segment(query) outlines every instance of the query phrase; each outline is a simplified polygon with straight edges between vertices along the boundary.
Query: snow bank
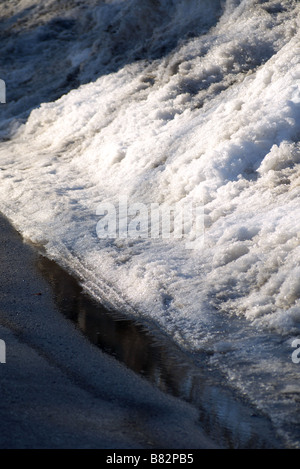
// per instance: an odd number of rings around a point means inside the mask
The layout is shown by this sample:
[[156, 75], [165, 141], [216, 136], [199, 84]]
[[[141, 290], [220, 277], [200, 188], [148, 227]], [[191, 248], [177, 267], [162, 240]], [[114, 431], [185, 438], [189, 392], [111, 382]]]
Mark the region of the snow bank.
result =
[[[228, 365], [227, 372], [245, 392], [270, 410], [273, 404], [261, 399], [245, 378], [251, 367], [263, 375], [266, 368], [265, 343], [279, 338], [285, 345], [267, 366], [282, 379], [293, 379], [296, 370], [289, 357], [291, 339], [299, 334], [300, 308], [300, 203], [300, 149], [299, 142], [300, 102], [299, 5], [297, 1], [265, 2], [253, 0], [219, 2], [163, 0], [92, 2], [86, 10], [81, 4], [60, 14], [74, 25], [58, 61], [52, 56], [54, 84], [67, 65], [69, 71], [77, 67], [76, 80], [83, 86], [64, 85], [59, 92], [72, 90], [53, 102], [49, 90], [51, 75], [32, 76], [33, 65], [16, 61], [15, 83], [19, 83], [20, 69], [29, 82], [31, 95], [19, 96], [5, 109], [9, 138], [1, 144], [0, 208], [26, 237], [45, 246], [48, 255], [80, 275], [87, 290], [107, 304], [155, 321], [176, 341], [190, 350], [223, 350], [223, 342], [232, 344], [237, 368]], [[204, 207], [205, 243], [188, 250], [183, 239], [98, 239], [96, 231], [98, 205], [106, 203], [118, 205], [120, 196], [128, 198], [129, 204], [137, 203], [173, 206], [189, 203]], [[58, 27], [49, 11], [43, 16], [35, 6], [36, 17], [26, 32], [30, 40], [48, 28]], [[247, 354], [247, 366], [239, 363], [245, 342], [241, 341], [241, 329], [252, 345]], [[48, 97], [21, 123], [41, 95], [36, 87], [37, 82]], [[47, 60], [36, 41], [32, 46], [35, 63]], [[46, 44], [61, 44], [64, 34], [59, 30], [57, 41], [52, 36]], [[61, 2], [50, 2], [55, 12]]]

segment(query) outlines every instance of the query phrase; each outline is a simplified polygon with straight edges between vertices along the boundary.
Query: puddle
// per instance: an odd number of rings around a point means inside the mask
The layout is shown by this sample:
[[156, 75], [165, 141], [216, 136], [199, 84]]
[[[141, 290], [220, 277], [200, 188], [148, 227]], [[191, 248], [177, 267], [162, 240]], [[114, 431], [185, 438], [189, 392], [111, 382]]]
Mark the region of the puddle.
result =
[[208, 369], [203, 355], [203, 367], [197, 366], [191, 358], [181, 350], [169, 339], [153, 327], [151, 331], [137, 321], [129, 319], [118, 312], [109, 311], [88, 296], [76, 280], [54, 262], [40, 255], [37, 261], [37, 267], [47, 281], [51, 284], [56, 304], [61, 313], [74, 322], [81, 331], [88, 337], [91, 342], [107, 353], [113, 356], [135, 372], [143, 376], [154, 384], [161, 390], [180, 398], [194, 405], [199, 410], [199, 420], [206, 433], [225, 448], [279, 448], [284, 446], [276, 437], [270, 421], [247, 403], [243, 401], [230, 390], [225, 388], [216, 370]]

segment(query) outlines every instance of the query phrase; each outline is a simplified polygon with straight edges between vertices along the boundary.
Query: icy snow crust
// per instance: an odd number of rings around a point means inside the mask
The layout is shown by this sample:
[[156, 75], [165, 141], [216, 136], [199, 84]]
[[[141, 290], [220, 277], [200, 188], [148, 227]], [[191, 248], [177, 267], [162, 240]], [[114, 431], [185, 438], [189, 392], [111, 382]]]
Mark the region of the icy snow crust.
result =
[[[292, 363], [292, 340], [299, 335], [300, 309], [300, 38], [299, 29], [300, 7], [297, 1], [228, 0], [224, 2], [200, 0], [126, 0], [76, 2], [45, 1], [41, 7], [29, 1], [6, 2], [1, 6], [4, 49], [8, 55], [16, 43], [5, 78], [12, 97], [3, 110], [6, 120], [2, 121], [0, 209], [28, 239], [44, 245], [47, 254], [81, 278], [87, 290], [106, 304], [157, 323], [179, 344], [192, 352], [203, 351], [211, 353], [211, 363], [219, 367], [227, 379], [270, 416], [278, 429], [292, 445], [300, 445], [300, 427], [295, 414], [299, 407], [299, 365]], [[119, 195], [128, 197], [129, 202], [156, 203], [172, 206], [189, 202], [205, 206], [205, 245], [188, 251], [181, 239], [99, 239], [96, 234], [97, 206], [104, 201], [118, 205]], [[20, 8], [15, 34], [9, 19], [9, 8]]]

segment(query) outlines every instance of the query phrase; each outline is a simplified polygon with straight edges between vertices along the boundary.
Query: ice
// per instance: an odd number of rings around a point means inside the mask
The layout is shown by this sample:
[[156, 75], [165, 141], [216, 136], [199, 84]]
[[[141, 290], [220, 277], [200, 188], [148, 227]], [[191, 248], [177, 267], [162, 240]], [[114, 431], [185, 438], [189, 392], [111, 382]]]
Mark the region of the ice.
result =
[[[214, 365], [223, 367], [229, 379], [281, 426], [288, 413], [286, 400], [274, 386], [267, 400], [265, 387], [256, 387], [246, 378], [250, 367], [261, 380], [266, 373], [275, 374], [279, 381], [294, 379], [298, 370], [291, 360], [292, 349], [277, 344], [299, 334], [300, 184], [299, 167], [300, 77], [299, 4], [295, 1], [262, 1], [250, 0], [220, 2], [196, 1], [113, 1], [89, 3], [87, 8], [75, 2], [63, 12], [58, 2], [46, 2], [44, 12], [29, 2], [35, 13], [20, 30], [33, 44], [32, 61], [25, 66], [22, 54], [17, 57], [7, 85], [15, 97], [6, 106], [0, 132], [6, 137], [1, 146], [0, 207], [25, 237], [44, 245], [48, 255], [80, 277], [87, 290], [105, 303], [159, 324], [177, 343], [191, 351], [205, 350], [226, 351], [226, 359]], [[129, 203], [178, 205], [191, 202], [204, 207], [205, 221], [204, 245], [187, 250], [184, 239], [99, 239], [95, 230], [100, 217], [95, 214], [99, 204], [118, 204], [120, 196], [128, 198]], [[32, 78], [32, 64], [47, 57], [38, 46], [38, 34], [56, 31], [57, 38], [44, 36], [45, 51], [53, 48], [53, 84], [42, 72]], [[59, 77], [77, 67], [77, 78], [58, 88]], [[21, 96], [21, 72], [26, 82], [27, 96]], [[245, 355], [241, 332], [251, 346]], [[8, 38], [6, 52], [14, 39]], [[68, 19], [68, 29], [61, 18]]]

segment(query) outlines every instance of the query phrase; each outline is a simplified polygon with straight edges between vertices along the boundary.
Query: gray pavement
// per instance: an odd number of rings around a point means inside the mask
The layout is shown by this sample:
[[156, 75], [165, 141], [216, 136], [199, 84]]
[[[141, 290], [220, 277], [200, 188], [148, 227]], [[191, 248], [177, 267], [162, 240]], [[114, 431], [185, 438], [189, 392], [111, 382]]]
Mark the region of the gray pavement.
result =
[[197, 410], [188, 404], [174, 397], [165, 394], [90, 343], [76, 328], [74, 324], [62, 316], [55, 306], [51, 287], [42, 277], [35, 265], [38, 257], [37, 252], [22, 239], [5, 218], [0, 217], [0, 259], [1, 265], [0, 288], [0, 338], [6, 342], [6, 363], [0, 363], [0, 448], [98, 448], [113, 449], [142, 448], [181, 449], [212, 448], [216, 445], [204, 435], [201, 429]]

